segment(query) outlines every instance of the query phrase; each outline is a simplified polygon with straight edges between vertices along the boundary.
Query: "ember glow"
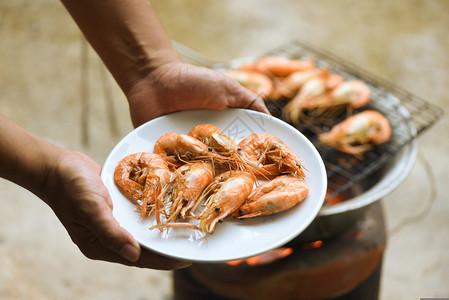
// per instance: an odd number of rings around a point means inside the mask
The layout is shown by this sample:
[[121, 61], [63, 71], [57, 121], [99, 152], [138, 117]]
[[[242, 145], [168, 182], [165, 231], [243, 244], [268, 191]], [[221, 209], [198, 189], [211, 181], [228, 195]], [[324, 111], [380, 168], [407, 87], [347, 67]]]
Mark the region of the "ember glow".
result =
[[258, 266], [268, 264], [279, 260], [292, 254], [293, 252], [293, 248], [286, 247], [282, 247], [280, 248], [274, 249], [260, 255], [240, 260], [228, 261], [227, 264], [232, 266], [241, 265], [239, 264], [245, 263], [250, 266]]
[[311, 249], [315, 249], [321, 247], [323, 245], [323, 241], [319, 240], [312, 242], [303, 244], [302, 247], [305, 250]]

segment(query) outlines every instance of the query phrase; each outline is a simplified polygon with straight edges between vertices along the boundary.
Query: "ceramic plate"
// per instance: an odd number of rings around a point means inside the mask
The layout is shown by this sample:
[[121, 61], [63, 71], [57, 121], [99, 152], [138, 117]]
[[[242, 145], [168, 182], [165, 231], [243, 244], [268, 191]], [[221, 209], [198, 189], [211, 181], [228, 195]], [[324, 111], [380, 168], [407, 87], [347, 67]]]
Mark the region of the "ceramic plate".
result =
[[[102, 178], [111, 195], [113, 202], [113, 214], [123, 228], [129, 231], [143, 247], [162, 255], [184, 261], [199, 262], [221, 262], [251, 257], [281, 246], [298, 236], [312, 221], [319, 212], [325, 197], [327, 182], [324, 164], [318, 152], [309, 140], [293, 127], [277, 118], [251, 110], [241, 109], [231, 109], [219, 112], [202, 110], [184, 111], [163, 116], [150, 121], [132, 131], [117, 144], [106, 160], [102, 172]], [[276, 136], [285, 142], [301, 159], [307, 169], [306, 178], [310, 191], [304, 202], [288, 211], [269, 216], [240, 220], [228, 217], [216, 226], [214, 234], [206, 234], [192, 229], [182, 228], [173, 228], [162, 231], [148, 229], [156, 222], [152, 216], [144, 220], [141, 219], [135, 207], [121, 192], [114, 183], [113, 175], [116, 165], [126, 155], [138, 152], [152, 152], [154, 144], [159, 137], [167, 132], [188, 133], [196, 124], [215, 124], [232, 138], [238, 142], [252, 133], [262, 133]]]

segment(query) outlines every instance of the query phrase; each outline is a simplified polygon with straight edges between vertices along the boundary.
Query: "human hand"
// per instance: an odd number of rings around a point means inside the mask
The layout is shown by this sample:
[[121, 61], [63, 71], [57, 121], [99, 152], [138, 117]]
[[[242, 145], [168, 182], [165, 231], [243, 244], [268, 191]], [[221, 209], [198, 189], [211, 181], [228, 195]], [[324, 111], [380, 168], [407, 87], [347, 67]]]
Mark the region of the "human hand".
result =
[[49, 171], [39, 196], [51, 207], [68, 232], [72, 240], [86, 257], [93, 259], [119, 263], [141, 267], [157, 269], [171, 269], [189, 265], [184, 263], [166, 258], [141, 248], [131, 234], [121, 227], [112, 215], [112, 202], [108, 192], [100, 177], [101, 167], [88, 157], [78, 152], [60, 149], [54, 157], [56, 162], [53, 168]]
[[224, 74], [211, 69], [191, 65], [178, 62], [170, 62], [159, 67], [142, 79], [133, 85], [126, 93], [129, 103], [131, 118], [134, 126], [136, 127], [156, 117], [172, 112], [193, 109], [223, 110], [227, 108], [238, 107], [252, 109], [266, 113], [269, 113], [261, 97], [255, 94]]

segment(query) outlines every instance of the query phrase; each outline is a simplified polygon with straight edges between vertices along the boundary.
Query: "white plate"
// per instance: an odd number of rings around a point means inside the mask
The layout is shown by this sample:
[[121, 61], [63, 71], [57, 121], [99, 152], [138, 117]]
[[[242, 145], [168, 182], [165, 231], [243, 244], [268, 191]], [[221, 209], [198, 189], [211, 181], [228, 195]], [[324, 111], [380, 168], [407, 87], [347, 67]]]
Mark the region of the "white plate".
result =
[[[113, 214], [123, 228], [129, 231], [142, 246], [162, 255], [185, 261], [198, 262], [221, 262], [251, 257], [281, 246], [293, 239], [309, 225], [318, 213], [323, 203], [326, 194], [327, 180], [324, 164], [318, 152], [309, 140], [289, 124], [271, 116], [251, 110], [241, 109], [230, 109], [223, 111], [194, 110], [174, 113], [157, 118], [146, 123], [131, 132], [118, 143], [105, 161], [101, 176], [111, 195], [114, 207]], [[306, 178], [310, 191], [304, 202], [288, 211], [273, 215], [244, 220], [237, 220], [231, 217], [226, 218], [223, 223], [218, 223], [214, 234], [205, 234], [192, 229], [182, 228], [172, 228], [167, 231], [149, 230], [150, 226], [156, 222], [152, 216], [146, 220], [142, 220], [137, 212], [135, 207], [119, 190], [114, 182], [113, 175], [115, 167], [122, 158], [129, 154], [145, 151], [152, 152], [155, 141], [166, 132], [188, 133], [196, 124], [215, 124], [238, 142], [252, 133], [263, 133], [276, 136], [285, 142], [301, 159], [308, 170]]]

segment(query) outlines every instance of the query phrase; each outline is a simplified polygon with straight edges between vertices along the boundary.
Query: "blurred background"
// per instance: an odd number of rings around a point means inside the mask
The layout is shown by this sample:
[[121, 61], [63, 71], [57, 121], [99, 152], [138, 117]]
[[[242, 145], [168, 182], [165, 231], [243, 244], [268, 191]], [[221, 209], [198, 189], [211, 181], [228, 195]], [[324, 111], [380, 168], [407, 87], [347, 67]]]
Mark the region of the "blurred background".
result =
[[[357, 1], [353, 0], [330, 1], [274, 0], [221, 1], [203, 0], [151, 1], [170, 38], [195, 50], [215, 61], [226, 61], [242, 57], [259, 55], [294, 39], [300, 39], [336, 55], [374, 74], [447, 111], [449, 107], [449, 41], [447, 37], [449, 25], [449, 2], [442, 0]], [[1, 0], [0, 8], [0, 111], [25, 129], [57, 145], [83, 152], [102, 164], [114, 146], [132, 127], [125, 98], [97, 56], [85, 41], [77, 27], [60, 2], [53, 0]], [[0, 178], [0, 299], [172, 299], [171, 272], [145, 270], [89, 260], [80, 253], [50, 209], [32, 194]], [[411, 173], [400, 187], [382, 201], [388, 230], [388, 242], [383, 263], [380, 299], [417, 299], [421, 297], [449, 297], [449, 258], [447, 251], [449, 244], [449, 204], [444, 191], [447, 183], [449, 157], [448, 120], [444, 118], [418, 138], [419, 155]]]

